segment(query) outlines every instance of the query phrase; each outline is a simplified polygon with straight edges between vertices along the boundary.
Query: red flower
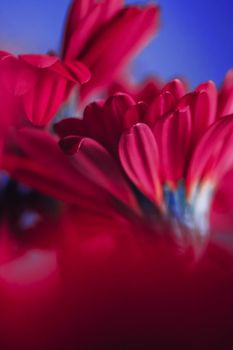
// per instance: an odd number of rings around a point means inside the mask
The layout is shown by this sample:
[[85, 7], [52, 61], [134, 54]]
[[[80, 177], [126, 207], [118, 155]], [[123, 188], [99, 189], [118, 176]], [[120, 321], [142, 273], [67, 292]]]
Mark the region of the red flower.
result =
[[158, 28], [158, 24], [159, 10], [157, 6], [151, 4], [144, 7], [134, 6], [124, 6], [124, 1], [120, 0], [102, 0], [97, 2], [92, 0], [73, 0], [67, 21], [62, 52], [62, 56], [64, 60], [71, 59], [78, 59], [85, 63], [89, 68], [93, 77], [90, 82], [81, 88], [81, 97], [83, 98], [101, 88], [106, 87], [124, 67], [140, 48], [146, 44]]
[[[123, 1], [98, 1], [73, 1], [65, 33], [62, 60], [53, 55], [20, 55], [16, 57], [0, 51], [0, 106], [2, 110], [0, 133], [1, 150], [0, 203], [0, 349], [94, 349], [208, 349], [233, 347], [232, 325], [233, 259], [229, 244], [232, 232], [233, 116], [233, 94], [232, 73], [229, 72], [219, 93], [212, 81], [202, 84], [189, 94], [181, 80], [174, 80], [162, 87], [160, 83], [151, 79], [142, 86], [108, 86], [129, 60], [133, 54], [151, 35], [157, 26], [158, 8], [152, 4], [145, 7], [125, 7]], [[97, 101], [87, 106], [82, 119], [74, 118], [65, 119], [55, 125], [56, 135], [34, 127], [23, 118], [38, 126], [46, 126], [67, 99], [74, 85], [88, 81], [89, 71], [77, 59], [83, 61], [90, 69], [93, 75], [92, 80], [81, 88], [81, 98], [103, 87], [131, 92], [114, 94], [105, 101]]]
[[[70, 156], [65, 156], [57, 147], [57, 138], [43, 131], [27, 129], [17, 133], [16, 143], [21, 150], [21, 155], [12, 155], [12, 149], [7, 150], [3, 160], [5, 168], [16, 178], [38, 189], [65, 201], [76, 205], [79, 209], [72, 218], [75, 229], [65, 236], [59, 262], [64, 291], [66, 310], [69, 320], [70, 338], [78, 347], [86, 349], [111, 349], [117, 347], [145, 349], [164, 348], [186, 349], [191, 345], [195, 349], [207, 349], [221, 346], [227, 348], [233, 346], [232, 329], [233, 260], [224, 235], [213, 232], [210, 220], [211, 204], [219, 186], [232, 169], [233, 115], [218, 118], [217, 113], [217, 90], [212, 82], [201, 84], [194, 92], [183, 95], [185, 90], [180, 81], [176, 80], [167, 84], [149, 105], [142, 102], [135, 103], [133, 98], [126, 94], [118, 94], [105, 101], [92, 103], [86, 108], [83, 119], [65, 119], [55, 126], [61, 138], [60, 145]], [[231, 188], [221, 194], [226, 198], [231, 194]]]
[[[167, 84], [154, 98], [149, 106], [142, 102], [135, 103], [131, 97], [125, 94], [119, 94], [109, 98], [105, 103], [101, 102], [93, 103], [86, 108], [83, 119], [67, 119], [60, 122], [56, 127], [57, 132], [62, 136], [61, 145], [65, 151], [71, 154], [78, 150], [78, 155], [86, 144], [90, 143], [89, 138], [93, 138], [103, 146], [113, 155], [120, 160], [125, 172], [138, 190], [159, 207], [162, 212], [173, 210], [166, 201], [174, 201], [176, 196], [180, 196], [179, 192], [185, 191], [188, 204], [192, 206], [193, 215], [196, 215], [194, 201], [205, 200], [216, 187], [222, 177], [232, 167], [230, 154], [231, 150], [231, 131], [232, 117], [226, 117], [218, 121], [217, 110], [217, 90], [212, 82], [201, 84], [194, 92], [184, 95], [186, 89], [178, 79]], [[183, 214], [189, 222], [190, 218], [183, 208], [177, 209], [183, 211]], [[84, 172], [94, 177], [94, 173], [85, 168]], [[80, 141], [80, 137], [87, 137], [87, 141]], [[92, 149], [98, 147], [91, 144]], [[197, 222], [200, 223], [200, 215]], [[200, 199], [197, 192], [200, 192]]]

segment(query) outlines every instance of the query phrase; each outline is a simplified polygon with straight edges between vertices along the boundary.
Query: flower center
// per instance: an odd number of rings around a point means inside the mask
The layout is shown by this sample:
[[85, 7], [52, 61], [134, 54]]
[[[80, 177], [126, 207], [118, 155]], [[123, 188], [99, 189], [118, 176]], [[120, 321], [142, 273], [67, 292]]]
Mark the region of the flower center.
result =
[[163, 189], [164, 195], [164, 199], [165, 215], [167, 219], [184, 228], [189, 231], [193, 231], [199, 234], [203, 238], [208, 237], [209, 227], [209, 214], [213, 192], [213, 187], [210, 183], [200, 184], [196, 185], [189, 199], [187, 196], [185, 185], [183, 181], [180, 182], [175, 190], [171, 190], [166, 184]]

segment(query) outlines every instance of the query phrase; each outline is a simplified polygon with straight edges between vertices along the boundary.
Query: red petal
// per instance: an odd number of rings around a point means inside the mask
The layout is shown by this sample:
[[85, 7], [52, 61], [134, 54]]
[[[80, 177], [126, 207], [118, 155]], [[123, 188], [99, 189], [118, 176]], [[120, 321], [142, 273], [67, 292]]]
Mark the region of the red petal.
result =
[[66, 28], [64, 36], [63, 55], [65, 58], [69, 58], [74, 59], [80, 54], [83, 47], [88, 45], [91, 40], [100, 27], [104, 25], [112, 17], [116, 14], [119, 9], [123, 6], [122, 0], [113, 0], [111, 1], [105, 0], [97, 3], [96, 1], [90, 0], [85, 1], [83, 0], [78, 1], [74, 0], [69, 13], [67, 20]]
[[57, 76], [56, 73], [53, 73], [46, 71], [41, 72], [39, 80], [34, 88], [32, 89], [26, 94], [23, 97], [25, 111], [28, 118], [33, 124], [41, 126], [45, 125], [53, 118], [60, 107], [64, 100], [67, 85], [67, 81], [63, 78]]
[[136, 103], [134, 101], [129, 95], [121, 93], [120, 93], [108, 98], [103, 107], [102, 121], [100, 121], [102, 128], [104, 144], [110, 148], [117, 150], [119, 139], [123, 130], [128, 127], [127, 122], [127, 116], [125, 116], [128, 109]]
[[85, 46], [89, 41], [91, 37], [93, 37], [95, 30], [98, 30], [98, 26], [99, 24], [98, 20], [101, 12], [101, 7], [95, 4], [90, 10], [86, 16], [77, 20], [75, 24], [72, 25], [72, 31], [66, 33], [64, 41], [62, 53], [62, 57], [66, 60], [67, 59], [77, 59], [80, 55], [81, 52]]
[[62, 77], [75, 83], [80, 82], [78, 83], [82, 84], [86, 82], [90, 79], [90, 72], [86, 66], [82, 63], [76, 60], [68, 61], [63, 62], [59, 60], [51, 67], [51, 70], [55, 72]]
[[195, 92], [187, 94], [180, 100], [178, 104], [178, 108], [184, 108], [189, 107], [191, 111], [192, 119], [192, 146], [194, 147], [197, 143], [203, 134], [211, 124], [215, 121], [216, 117], [217, 99], [217, 90], [215, 84], [211, 81], [206, 82], [200, 85], [196, 88]]
[[89, 70], [83, 63], [76, 60], [77, 61], [67, 61], [63, 63], [70, 74], [70, 76], [74, 82], [78, 82], [81, 84], [85, 83], [90, 80], [91, 75]]
[[72, 163], [71, 158], [63, 154], [59, 147], [55, 138], [45, 132], [33, 129], [24, 129], [17, 133], [14, 139], [19, 149], [23, 151], [23, 155], [17, 156], [10, 153], [4, 154], [3, 164], [3, 168], [7, 170], [16, 179], [46, 194], [69, 203], [83, 205], [81, 207], [96, 208], [94, 198], [98, 198], [98, 201], [103, 204], [107, 202], [102, 192], [96, 186], [81, 175], [76, 166]]
[[37, 82], [38, 76], [35, 68], [23, 61], [12, 55], [9, 54], [4, 57], [4, 54], [2, 60], [0, 60], [0, 69], [1, 79], [3, 83], [10, 93], [17, 95], [22, 95], [29, 91]]
[[145, 121], [150, 127], [154, 126], [155, 122], [158, 117], [163, 115], [169, 112], [175, 105], [175, 99], [171, 92], [167, 91], [165, 91], [156, 97], [149, 107], [145, 117]]
[[229, 115], [233, 113], [233, 69], [230, 69], [227, 74], [224, 81], [219, 93], [218, 110], [218, 114], [217, 112], [218, 117]]
[[99, 100], [89, 104], [85, 109], [84, 111], [83, 118], [83, 124], [85, 125], [86, 135], [87, 136], [92, 138], [100, 142], [104, 142], [103, 133], [102, 123], [103, 113], [103, 108], [104, 102], [103, 100]]
[[216, 118], [217, 104], [217, 90], [215, 85], [211, 80], [209, 82], [199, 85], [196, 90], [198, 93], [195, 103], [193, 119], [193, 124], [194, 142], [196, 143], [200, 138], [208, 127], [214, 122]]
[[88, 136], [86, 135], [85, 134], [85, 129], [83, 121], [83, 119], [75, 118], [76, 117], [72, 117], [70, 118], [66, 118], [55, 124], [54, 125], [54, 129], [58, 136], [62, 138], [68, 136], [73, 135]]
[[164, 92], [168, 91], [173, 95], [176, 100], [178, 100], [183, 96], [184, 96], [186, 92], [186, 88], [184, 83], [180, 80], [178, 79], [174, 79], [168, 83], [163, 87], [162, 92]]
[[117, 150], [118, 144], [119, 139], [122, 132], [127, 125], [124, 124], [128, 120], [125, 114], [129, 108], [135, 104], [134, 100], [128, 95], [123, 93], [119, 93], [109, 98], [103, 105], [103, 102], [95, 102], [87, 106], [84, 112], [84, 121], [87, 133], [90, 137], [97, 140], [107, 148], [114, 152]]
[[159, 180], [159, 158], [157, 145], [153, 135], [149, 127], [144, 124], [137, 124], [122, 135], [119, 146], [119, 154], [122, 166], [131, 180], [143, 194], [145, 194], [152, 202], [160, 202], [161, 196], [161, 192]]
[[144, 121], [146, 112], [147, 112], [148, 107], [147, 106], [144, 102], [139, 102], [137, 103], [128, 109], [124, 116], [123, 122], [124, 126], [124, 130], [125, 129], [132, 127], [133, 125]]
[[34, 66], [38, 69], [35, 70], [37, 78], [37, 84], [26, 93], [23, 98], [26, 115], [31, 122], [36, 125], [45, 125], [53, 118], [60, 107], [69, 94], [75, 83], [79, 82], [82, 83], [86, 82], [90, 77], [89, 70], [81, 63], [77, 61], [63, 63], [56, 56], [40, 55], [23, 55], [21, 62], [25, 65], [24, 61], [28, 62], [28, 66]]
[[162, 166], [163, 180], [165, 183], [169, 183], [172, 187], [176, 185], [178, 181], [182, 180], [185, 174], [186, 168], [188, 164], [188, 156], [190, 147], [191, 135], [191, 116], [189, 108], [182, 110], [178, 110], [171, 114], [166, 117], [162, 117], [155, 122], [154, 131], [155, 137], [157, 141], [159, 149]]
[[13, 56], [11, 54], [5, 51], [1, 51], [0, 49], [0, 60], [2, 60], [10, 56]]
[[[217, 234], [222, 241], [222, 244], [228, 245], [228, 249], [232, 249], [232, 242], [233, 212], [233, 167], [231, 170], [225, 174], [217, 186], [216, 191], [214, 195], [212, 204], [211, 209], [211, 217], [210, 215], [211, 229], [215, 235]], [[224, 241], [224, 232], [226, 237], [225, 243]], [[231, 242], [231, 247], [229, 246]]]
[[140, 87], [139, 91], [136, 92], [137, 97], [136, 95], [135, 97], [137, 101], [143, 101], [149, 105], [153, 102], [156, 97], [160, 92], [162, 83], [156, 77], [152, 77], [143, 82], [142, 89], [140, 85]]
[[44, 68], [48, 68], [54, 65], [54, 64], [60, 59], [56, 56], [37, 54], [27, 54], [22, 55], [19, 55], [19, 58], [35, 67], [43, 69]]
[[5, 87], [0, 80], [0, 108], [1, 112], [0, 127], [0, 149], [1, 147], [1, 142], [7, 137], [7, 133], [6, 131], [9, 127], [16, 126], [16, 125], [20, 119], [21, 120], [23, 113], [22, 109], [22, 105], [20, 97], [12, 95]]
[[106, 150], [99, 144], [91, 139], [85, 138], [80, 141], [78, 152], [75, 157], [75, 163], [79, 170], [82, 174], [104, 190], [120, 201], [128, 205], [135, 205], [135, 201], [128, 185], [116, 162], [112, 158]]
[[68, 155], [74, 155], [78, 150], [81, 139], [80, 137], [76, 136], [66, 136], [66, 137], [60, 140], [59, 143], [60, 146], [64, 152], [65, 153]]
[[81, 88], [81, 96], [84, 97], [92, 91], [99, 88], [109, 83], [114, 77], [114, 76], [130, 59], [147, 41], [157, 29], [158, 23], [159, 12], [157, 7], [151, 5], [142, 9], [135, 7], [126, 8], [119, 12], [108, 25], [107, 28], [104, 28], [95, 39], [90, 47], [80, 57], [87, 65], [90, 69], [92, 74], [92, 80]]
[[228, 116], [222, 118], [211, 126], [204, 135], [199, 144], [192, 158], [188, 174], [187, 181], [188, 188], [191, 189], [190, 186], [194, 185], [194, 186], [202, 180], [204, 181], [215, 182], [219, 180], [229, 169], [233, 164], [232, 152], [233, 142], [233, 116]]

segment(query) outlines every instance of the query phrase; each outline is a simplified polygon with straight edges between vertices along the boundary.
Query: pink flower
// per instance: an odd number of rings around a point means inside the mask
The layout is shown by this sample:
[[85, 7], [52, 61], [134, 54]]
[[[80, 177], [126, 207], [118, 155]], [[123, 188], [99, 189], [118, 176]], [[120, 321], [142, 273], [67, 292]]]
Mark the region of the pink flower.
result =
[[[233, 266], [232, 253], [228, 246], [225, 234], [214, 232], [211, 219], [212, 203], [219, 197], [219, 187], [225, 201], [231, 193], [231, 188], [223, 186], [226, 176], [232, 173], [233, 116], [229, 115], [220, 117], [218, 113], [218, 94], [213, 81], [202, 84], [193, 92], [187, 94], [181, 81], [175, 80], [163, 87], [150, 103], [136, 102], [127, 94], [119, 93], [104, 101], [97, 101], [86, 107], [83, 119], [74, 118], [66, 119], [57, 124], [55, 128], [61, 139], [59, 143], [67, 156], [57, 147], [57, 138], [44, 131], [25, 129], [18, 132], [15, 141], [22, 154], [12, 154], [12, 149], [6, 150], [3, 160], [4, 167], [18, 180], [28, 183], [35, 188], [73, 205], [78, 209], [72, 217], [72, 227], [64, 237], [59, 262], [66, 309], [72, 342], [84, 349], [113, 349], [114, 345], [141, 349], [168, 348], [187, 349], [191, 343], [194, 349], [206, 349], [220, 346], [231, 347], [233, 343], [231, 330], [233, 305], [232, 300], [233, 284], [232, 280]], [[231, 95], [228, 89], [226, 97]]]
[[[83, 149], [84, 155], [90, 151], [100, 153], [100, 145], [106, 148], [101, 151], [108, 152], [121, 162], [124, 172], [137, 189], [165, 216], [172, 214], [182, 216], [181, 220], [189, 220], [183, 225], [193, 225], [193, 228], [198, 229], [198, 225], [207, 225], [207, 208], [203, 208], [203, 223], [198, 210], [199, 201], [207, 201], [206, 206], [211, 204], [210, 198], [214, 193], [224, 175], [230, 170], [232, 166], [230, 154], [231, 150], [231, 130], [232, 120], [231, 116], [218, 119], [217, 108], [217, 91], [213, 82], [208, 82], [200, 85], [194, 92], [186, 94], [184, 85], [178, 80], [174, 80], [163, 87], [155, 96], [153, 101], [148, 105], [142, 101], [137, 103], [127, 94], [118, 94], [110, 98], [105, 102], [94, 102], [86, 108], [83, 119], [65, 119], [55, 126], [62, 139], [60, 143], [63, 149], [70, 154], [78, 151], [76, 158], [80, 160]], [[184, 203], [177, 204], [181, 208], [173, 208], [173, 201], [181, 200], [183, 194], [186, 198]], [[95, 172], [85, 168], [84, 172], [88, 177], [95, 178]], [[80, 163], [80, 170], [83, 166], [88, 167], [87, 162]], [[177, 209], [180, 213], [171, 213]], [[193, 221], [197, 220], [196, 225]]]
[[[2, 116], [0, 123], [0, 207], [0, 349], [65, 349], [102, 350], [117, 349], [232, 349], [233, 279], [232, 233], [233, 115], [233, 94], [232, 71], [228, 73], [219, 92], [211, 81], [202, 84], [190, 93], [182, 81], [176, 79], [162, 86], [161, 82], [150, 79], [142, 85], [114, 84], [133, 55], [151, 36], [157, 28], [159, 11], [156, 5], [125, 7], [123, 1], [73, 1], [67, 22], [61, 59], [54, 55], [14, 55], [0, 51], [0, 104]], [[53, 125], [51, 121], [55, 118], [77, 84], [81, 85], [81, 99], [103, 89], [116, 92], [106, 100], [97, 100], [86, 107], [83, 118], [67, 118]]]

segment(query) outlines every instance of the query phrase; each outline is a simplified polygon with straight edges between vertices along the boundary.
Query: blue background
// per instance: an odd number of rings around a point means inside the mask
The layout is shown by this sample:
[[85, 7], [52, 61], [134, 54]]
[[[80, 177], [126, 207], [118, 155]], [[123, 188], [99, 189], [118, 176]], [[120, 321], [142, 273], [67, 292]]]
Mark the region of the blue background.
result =
[[[233, 0], [227, 0], [218, 2], [207, 0], [157, 0], [162, 9], [161, 20], [161, 30], [157, 37], [136, 61], [135, 70], [138, 77], [154, 73], [165, 79], [178, 75], [185, 76], [193, 86], [204, 80], [213, 79], [219, 84], [222, 80], [226, 71], [233, 66]], [[0, 0], [0, 48], [16, 52], [45, 52], [50, 49], [58, 49], [64, 19], [70, 0]], [[131, 1], [127, 3], [145, 3], [146, 1]]]

